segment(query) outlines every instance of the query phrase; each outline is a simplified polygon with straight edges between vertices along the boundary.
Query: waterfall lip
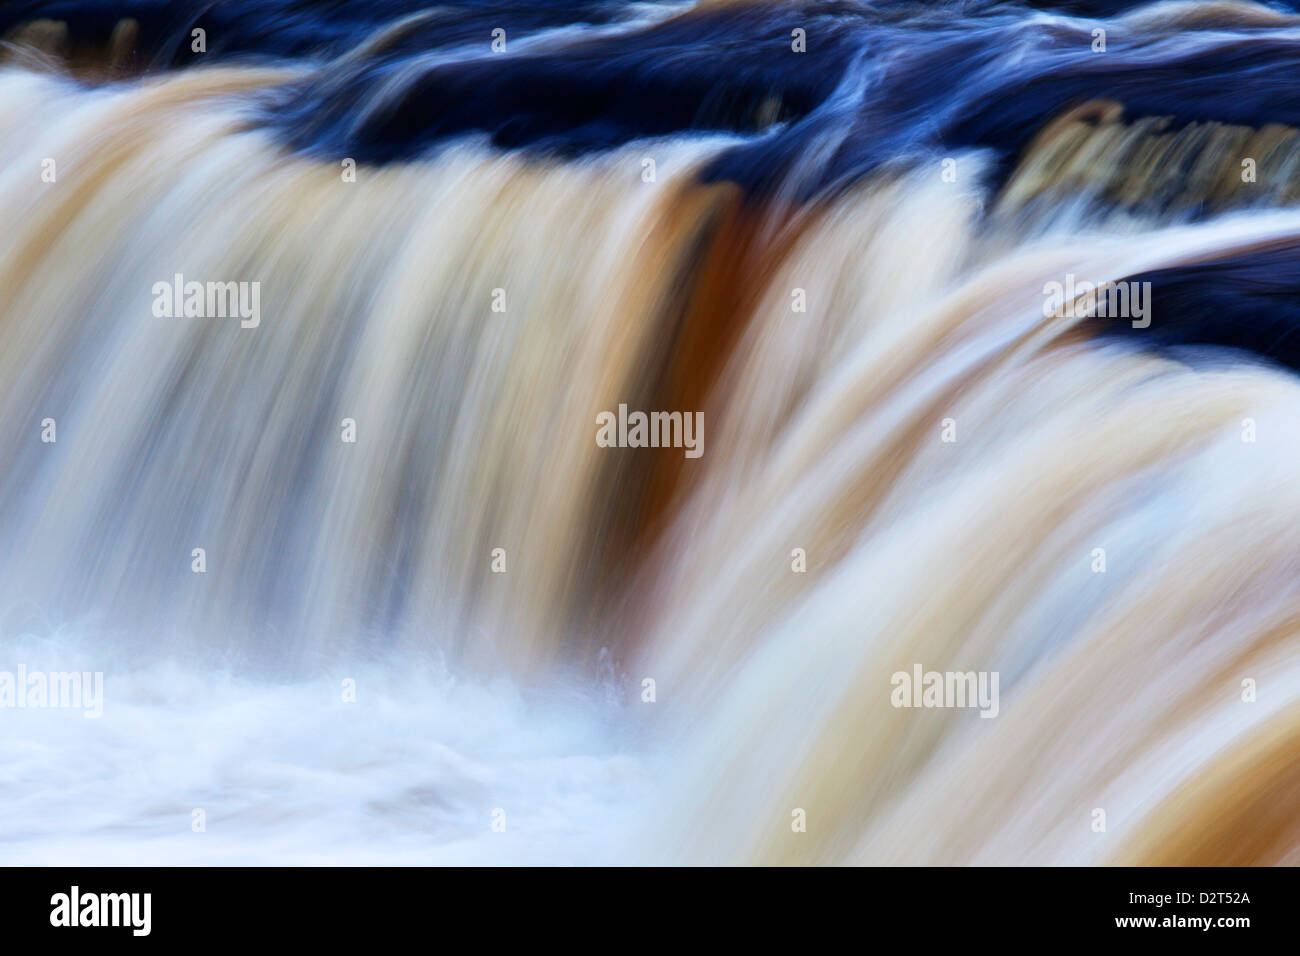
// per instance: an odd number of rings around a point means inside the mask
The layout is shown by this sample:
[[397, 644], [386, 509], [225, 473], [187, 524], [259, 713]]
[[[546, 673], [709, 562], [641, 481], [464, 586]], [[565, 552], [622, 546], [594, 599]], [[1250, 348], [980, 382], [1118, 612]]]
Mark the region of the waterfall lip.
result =
[[[1251, 126], [1275, 123], [1300, 127], [1300, 96], [1268, 77], [1300, 72], [1300, 17], [1247, 4], [1215, 3], [1213, 18], [1183, 3], [1043, 3], [1029, 16], [1023, 6], [993, 2], [965, 5], [960, 14], [901, 2], [876, 6], [847, 3], [633, 4], [604, 0], [545, 3], [528, 9], [512, 2], [422, 8], [412, 0], [341, 4], [305, 18], [282, 0], [240, 17], [243, 5], [172, 4], [165, 9], [151, 0], [123, 0], [105, 5], [55, 0], [21, 5], [0, 18], [0, 33], [38, 14], [65, 17], [73, 36], [106, 34], [127, 14], [139, 21], [141, 54], [157, 69], [186, 68], [231, 58], [267, 57], [297, 62], [307, 73], [260, 98], [257, 120], [294, 148], [316, 156], [378, 164], [414, 159], [453, 139], [486, 134], [494, 147], [572, 159], [643, 140], [731, 133], [744, 138], [702, 170], [704, 182], [731, 180], [759, 199], [781, 194], [804, 201], [839, 190], [891, 162], [925, 163], [963, 149], [991, 148], [1000, 156], [992, 171], [995, 186], [1011, 173], [1015, 159], [1044, 124], [1074, 104], [1100, 98], [1116, 100], [1133, 116], [1168, 116], [1175, 125], [1208, 121]], [[202, 55], [185, 52], [191, 26], [206, 23], [209, 45]], [[1108, 32], [1103, 53], [1090, 48], [1097, 22]]]

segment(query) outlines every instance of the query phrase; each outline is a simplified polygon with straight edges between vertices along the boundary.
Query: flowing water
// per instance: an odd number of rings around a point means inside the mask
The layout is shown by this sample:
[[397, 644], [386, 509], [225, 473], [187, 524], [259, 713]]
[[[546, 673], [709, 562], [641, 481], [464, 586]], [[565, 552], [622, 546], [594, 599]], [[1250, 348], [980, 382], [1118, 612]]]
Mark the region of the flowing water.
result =
[[[1300, 14], [1254, 3], [462, 2], [194, 4], [20, 2], [0, 18], [0, 556], [0, 672], [103, 674], [99, 709], [0, 706], [0, 863], [1300, 863], [1300, 184]], [[998, 675], [997, 710], [895, 707], [891, 678], [914, 668]], [[620, 408], [702, 413], [698, 449], [601, 447], [597, 423]], [[1091, 316], [1046, 293], [1079, 281], [1125, 284], [1124, 315]], [[190, 304], [189, 282], [232, 284], [231, 310]]]

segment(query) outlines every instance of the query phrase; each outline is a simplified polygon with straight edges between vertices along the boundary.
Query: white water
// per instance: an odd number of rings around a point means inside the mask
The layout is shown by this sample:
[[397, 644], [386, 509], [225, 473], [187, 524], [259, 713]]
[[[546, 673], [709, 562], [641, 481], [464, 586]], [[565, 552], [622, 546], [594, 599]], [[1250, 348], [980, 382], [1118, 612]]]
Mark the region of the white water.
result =
[[[228, 668], [186, 660], [129, 661], [94, 648], [96, 635], [60, 633], [44, 639], [29, 637], [0, 644], [0, 668], [21, 659], [30, 671], [102, 670], [106, 673], [104, 715], [95, 720], [74, 709], [9, 709], [0, 738], [0, 863], [33, 865], [436, 864], [533, 864], [617, 862], [612, 839], [644, 810], [655, 763], [632, 748], [626, 712], [601, 687], [551, 686], [525, 694], [511, 681], [478, 682], [454, 678], [436, 660], [340, 666], [313, 680], [284, 683], [237, 676]], [[356, 702], [343, 703], [342, 682], [356, 680]], [[493, 811], [504, 809], [505, 831], [493, 830]], [[204, 832], [193, 830], [195, 808], [206, 813]]]

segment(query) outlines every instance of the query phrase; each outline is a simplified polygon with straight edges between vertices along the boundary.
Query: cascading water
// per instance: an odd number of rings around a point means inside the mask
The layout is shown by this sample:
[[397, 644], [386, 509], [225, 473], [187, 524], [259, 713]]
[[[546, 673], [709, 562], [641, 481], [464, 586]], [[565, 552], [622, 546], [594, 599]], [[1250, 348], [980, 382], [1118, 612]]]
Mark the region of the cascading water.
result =
[[[23, 2], [0, 13], [0, 400], [0, 673], [0, 861], [36, 863], [1273, 863], [1300, 862], [1300, 257], [1300, 86], [1276, 77], [1300, 66], [1300, 15], [1256, 4], [572, 3], [160, 3]], [[899, 706], [895, 678], [914, 670], [996, 678], [984, 707]], [[602, 415], [622, 446], [641, 411], [701, 423], [684, 447], [604, 447]], [[103, 674], [95, 712], [33, 699], [31, 677]]]

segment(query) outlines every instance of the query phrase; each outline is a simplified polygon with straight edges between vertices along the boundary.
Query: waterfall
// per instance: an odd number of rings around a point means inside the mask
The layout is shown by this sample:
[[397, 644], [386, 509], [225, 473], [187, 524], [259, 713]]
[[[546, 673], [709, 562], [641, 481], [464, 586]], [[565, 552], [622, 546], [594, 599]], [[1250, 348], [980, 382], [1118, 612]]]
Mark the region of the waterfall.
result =
[[[1279, 864], [1300, 860], [1300, 338], [1300, 98], [1280, 73], [1300, 65], [1300, 16], [1252, 3], [1072, 4], [671, 3], [218, 4], [21, 2], [0, 20], [0, 606], [0, 860], [35, 863]], [[54, 703], [70, 674], [103, 676], [98, 712]], [[979, 707], [921, 693], [931, 672], [982, 690]]]

